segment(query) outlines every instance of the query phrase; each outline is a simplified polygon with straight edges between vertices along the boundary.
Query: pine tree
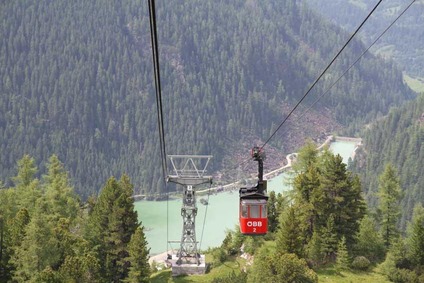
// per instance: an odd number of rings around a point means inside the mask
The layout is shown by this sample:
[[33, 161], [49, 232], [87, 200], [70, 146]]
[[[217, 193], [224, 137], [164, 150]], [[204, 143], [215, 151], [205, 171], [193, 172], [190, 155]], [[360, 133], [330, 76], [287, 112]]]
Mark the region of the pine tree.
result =
[[385, 252], [385, 248], [383, 239], [378, 232], [376, 223], [373, 219], [366, 215], [361, 221], [359, 231], [357, 238], [357, 242], [356, 249], [358, 255], [364, 256], [372, 262], [378, 261], [384, 258]]
[[306, 172], [311, 164], [316, 164], [318, 157], [318, 150], [316, 149], [316, 145], [310, 140], [308, 140], [304, 146], [300, 149], [297, 155], [296, 161], [293, 165], [293, 170], [297, 173]]
[[339, 241], [337, 249], [336, 268], [336, 269], [339, 273], [340, 271], [349, 269], [349, 256], [348, 251], [346, 245], [346, 240], [344, 236], [343, 236], [341, 240]]
[[400, 208], [399, 203], [401, 199], [401, 193], [400, 182], [397, 176], [397, 174], [394, 168], [391, 164], [388, 164], [383, 172], [380, 176], [379, 181], [379, 190], [378, 194], [379, 198], [379, 209], [381, 213], [381, 231], [386, 247], [389, 247], [392, 241], [392, 239], [398, 235], [398, 231], [396, 225], [399, 218], [400, 212]]
[[341, 237], [345, 236], [347, 245], [350, 249], [354, 245], [356, 240], [355, 236], [359, 229], [359, 223], [365, 212], [365, 204], [361, 194], [361, 186], [358, 177], [353, 177], [350, 173], [346, 171], [346, 167], [340, 155], [326, 154], [323, 157], [320, 178], [319, 198], [318, 205], [316, 205], [320, 220], [322, 226], [328, 215], [333, 214], [334, 218], [334, 230], [337, 234], [337, 239], [341, 239]]
[[321, 236], [318, 230], [315, 230], [310, 240], [307, 245], [307, 256], [308, 260], [310, 260], [313, 265], [316, 266], [320, 265], [323, 258], [322, 247], [321, 248], [322, 241]]
[[31, 214], [35, 208], [35, 204], [37, 200], [41, 195], [41, 191], [39, 187], [39, 180], [34, 176], [37, 172], [37, 168], [35, 164], [35, 160], [31, 157], [29, 155], [25, 155], [22, 159], [17, 162], [18, 172], [16, 176], [11, 179], [15, 185], [15, 190], [13, 190], [14, 197], [12, 200], [15, 205], [13, 204], [14, 214], [21, 208], [25, 208]]
[[149, 282], [150, 272], [150, 266], [148, 261], [149, 257], [149, 248], [147, 248], [147, 243], [142, 226], [138, 226], [135, 232], [132, 236], [128, 246], [129, 257], [127, 259], [130, 264], [128, 276], [124, 281], [130, 283], [145, 283]]
[[37, 278], [46, 267], [55, 266], [61, 261], [61, 255], [58, 247], [60, 242], [54, 237], [54, 232], [53, 230], [55, 223], [50, 216], [46, 214], [47, 206], [46, 201], [40, 198], [37, 202], [35, 211], [29, 223], [25, 229], [25, 235], [21, 243], [14, 251], [11, 261], [17, 269], [13, 271], [13, 279], [19, 282], [25, 282], [33, 278]]
[[13, 177], [12, 179], [16, 186], [23, 186], [21, 187], [29, 186], [30, 184], [34, 179], [37, 172], [37, 167], [36, 167], [34, 158], [33, 158], [28, 155], [24, 155], [22, 159], [18, 161], [17, 165], [18, 167], [18, 172], [17, 176]]
[[409, 245], [408, 245], [411, 261], [417, 266], [424, 266], [424, 209], [420, 203], [414, 209], [413, 217], [410, 225], [408, 241]]
[[294, 182], [294, 189], [296, 193], [295, 200], [298, 205], [299, 209], [299, 216], [301, 219], [301, 224], [304, 235], [305, 240], [307, 241], [311, 238], [317, 223], [319, 207], [322, 195], [320, 189], [319, 191], [320, 181], [319, 172], [314, 164], [310, 164], [304, 173], [301, 173], [295, 177]]
[[137, 218], [137, 214], [134, 209], [134, 201], [132, 197], [132, 186], [129, 180], [128, 176], [124, 175], [119, 182], [115, 178], [111, 177], [107, 182], [98, 199], [89, 218], [89, 222], [86, 229], [86, 237], [90, 240], [92, 247], [97, 247], [98, 259], [101, 265], [101, 274], [107, 282], [118, 282], [127, 277], [129, 265], [127, 260], [128, 254], [127, 246], [130, 241], [132, 235], [138, 226]]
[[279, 214], [277, 206], [277, 202], [276, 195], [274, 191], [271, 191], [269, 197], [267, 204], [268, 228], [269, 232], [275, 232], [278, 226], [278, 220]]
[[52, 155], [49, 159], [49, 161], [47, 165], [48, 173], [43, 176], [45, 196], [49, 204], [49, 214], [54, 215], [58, 218], [62, 217], [72, 219], [70, 220], [76, 219], [79, 208], [79, 204], [76, 196], [74, 193], [72, 188], [69, 183], [68, 175], [59, 159], [56, 155]]
[[295, 254], [300, 257], [304, 256], [303, 255], [303, 237], [301, 229], [301, 224], [296, 213], [296, 207], [290, 206], [281, 217], [279, 230], [277, 231], [276, 240], [276, 244], [279, 250], [283, 251], [285, 253], [291, 253]]
[[330, 263], [334, 261], [337, 249], [338, 240], [337, 239], [337, 234], [335, 230], [334, 221], [334, 217], [331, 213], [329, 216], [325, 227], [322, 228], [321, 237], [322, 241], [321, 242], [321, 251], [324, 256], [325, 259], [330, 261]]

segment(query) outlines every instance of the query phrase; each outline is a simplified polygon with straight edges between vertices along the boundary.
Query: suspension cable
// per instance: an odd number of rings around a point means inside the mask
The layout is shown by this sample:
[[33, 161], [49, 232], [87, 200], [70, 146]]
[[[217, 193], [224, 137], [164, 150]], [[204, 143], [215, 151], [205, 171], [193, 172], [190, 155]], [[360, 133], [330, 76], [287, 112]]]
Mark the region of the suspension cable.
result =
[[[351, 70], [360, 60], [376, 43], [404, 14], [412, 5], [417, 0], [412, 0], [404, 9], [386, 28], [361, 54], [334, 82], [301, 114], [294, 122], [300, 121], [313, 107], [321, 98], [328, 94], [331, 89], [347, 74], [347, 72]], [[273, 137], [276, 133], [286, 121], [288, 119], [288, 115], [283, 122], [275, 131], [272, 135], [261, 148], [262, 149]], [[252, 159], [250, 157], [236, 164], [235, 168], [236, 168]], [[287, 128], [281, 135], [283, 135], [289, 131]], [[290, 116], [292, 112], [300, 105], [296, 105], [296, 107], [291, 111]], [[376, 9], [374, 7], [373, 11]], [[311, 90], [309, 88], [308, 92]], [[300, 102], [297, 104], [300, 104], [301, 100]]]
[[[360, 55], [335, 81], [309, 106], [298, 118], [296, 122], [301, 120], [306, 114], [306, 113], [310, 111], [317, 102], [327, 94], [329, 93], [329, 92], [347, 73], [349, 71], [353, 68], [353, 66], [357, 64], [360, 60], [376, 43], [397, 21], [412, 5], [416, 0], [413, 0], [413, 1], [409, 3], [399, 15], [391, 22], [387, 28], [383, 30], [380, 34]], [[282, 133], [282, 135], [288, 132], [288, 130], [287, 130]]]
[[164, 183], [167, 203], [166, 213], [167, 225], [167, 230], [166, 234], [167, 240], [167, 245], [166, 249], [168, 252], [169, 238], [169, 193], [167, 183], [167, 165], [166, 156], [167, 158], [164, 130], [163, 108], [162, 101], [161, 85], [159, 63], [159, 57], [158, 42], [157, 31], [155, 7], [155, 0], [148, 0], [149, 10], [150, 25], [150, 29], [152, 48], [153, 64], [154, 68], [155, 88], [156, 100], [157, 112], [158, 128], [160, 144], [161, 162]]
[[367, 16], [358, 27], [348, 40], [338, 52], [323, 71], [321, 73], [311, 86], [309, 88], [303, 96], [297, 103], [294, 107], [280, 124], [277, 128], [272, 134], [265, 142], [260, 148], [261, 151], [269, 142], [275, 135], [279, 130], [285, 123], [287, 120], [308, 95], [318, 82], [324, 75], [343, 51], [356, 35], [362, 27], [367, 21], [371, 16], [380, 4], [381, 4], [382, 0], [379, 0], [379, 1]]
[[202, 240], [203, 238], [204, 230], [206, 222], [206, 220], [209, 204], [209, 200], [211, 189], [211, 184], [210, 182], [207, 198], [205, 211], [204, 218], [202, 228], [201, 236], [199, 246], [199, 251], [201, 251]]
[[149, 0], [149, 9], [151, 36], [152, 50], [154, 70], [155, 86], [156, 101], [157, 111], [158, 127], [160, 143], [161, 153], [162, 168], [164, 180], [166, 180], [167, 173], [166, 158], [166, 151], [164, 133], [163, 111], [162, 100], [161, 85], [159, 63], [159, 55], [157, 33], [156, 21], [155, 6], [155, 0]]

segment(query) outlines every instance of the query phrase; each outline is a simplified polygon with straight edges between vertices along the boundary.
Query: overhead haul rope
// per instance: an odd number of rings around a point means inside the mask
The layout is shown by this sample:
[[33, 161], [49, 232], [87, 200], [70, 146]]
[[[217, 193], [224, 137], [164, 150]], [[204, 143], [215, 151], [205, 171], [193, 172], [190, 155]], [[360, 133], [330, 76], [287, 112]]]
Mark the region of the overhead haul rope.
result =
[[[324, 96], [339, 82], [341, 78], [345, 76], [350, 69], [359, 62], [359, 61], [375, 44], [404, 14], [412, 5], [417, 0], [413, 0], [389, 25], [370, 45], [369, 47], [365, 49], [359, 57], [339, 76], [320, 96], [301, 114], [296, 121], [300, 121], [313, 107], [320, 99]], [[315, 82], [308, 91], [299, 103], [295, 107], [286, 118], [275, 131], [271, 136], [264, 144], [261, 149], [271, 140], [276, 133], [286, 121], [293, 112], [299, 105], [305, 97], [310, 91], [317, 82], [322, 76], [322, 74]], [[250, 157], [237, 164], [237, 168], [247, 162], [251, 159]], [[355, 32], [352, 36], [354, 36], [363, 25], [365, 21], [369, 18], [369, 14], [364, 21]], [[381, 1], [373, 9], [370, 14], [374, 12], [376, 8], [380, 3]], [[282, 134], [282, 135], [288, 132], [286, 129]], [[329, 64], [331, 65], [334, 60]], [[326, 70], [329, 68], [327, 66]]]
[[[297, 103], [289, 113], [279, 125], [277, 128], [259, 149], [261, 150], [265, 147], [281, 128], [292, 114], [300, 105], [303, 101], [310, 93], [311, 91], [328, 70], [334, 62], [344, 50], [356, 35], [362, 27], [371, 16], [380, 4], [381, 4], [382, 0], [379, 1], [350, 37], [347, 41], [330, 62], [327, 66], [321, 73], [311, 86], [309, 88], [303, 96]], [[250, 160], [252, 158], [247, 158], [241, 162], [236, 166], [240, 166]], [[333, 84], [331, 86], [325, 93], [326, 93], [339, 81], [341, 77]], [[310, 109], [317, 101], [310, 107], [305, 111], [305, 115]], [[341, 75], [343, 76], [352, 66]], [[322, 97], [324, 95], [324, 94], [320, 96]], [[303, 114], [300, 116], [303, 117]]]
[[[300, 115], [296, 121], [300, 121], [306, 114], [306, 113], [310, 111], [317, 102], [323, 97], [339, 82], [341, 78], [345, 76], [350, 69], [359, 62], [362, 57], [368, 52], [385, 33], [397, 22], [399, 18], [403, 16], [403, 15], [412, 5], [417, 0], [414, 0], [408, 4], [404, 10], [399, 14], [379, 36], [369, 45], [353, 63], [335, 80], [318, 98], [301, 114]], [[282, 135], [288, 132], [288, 130], [287, 130], [282, 133]]]
[[212, 184], [210, 183], [208, 191], [207, 200], [205, 211], [203, 223], [202, 228], [201, 236], [199, 246], [199, 250], [201, 251], [202, 240], [203, 238], [204, 230], [206, 222], [206, 218], [208, 210], [209, 204], [209, 199], [211, 190], [211, 186]]
[[350, 37], [348, 40], [338, 52], [335, 56], [314, 82], [309, 88], [303, 96], [297, 103], [294, 107], [280, 124], [277, 128], [272, 134], [260, 148], [261, 151], [269, 142], [275, 135], [279, 130], [285, 123], [287, 120], [303, 101], [308, 95], [318, 82], [324, 75], [339, 56], [356, 35], [362, 27], [374, 12], [380, 4], [381, 4], [382, 0], [379, 0], [379, 1], [355, 31]]
[[169, 195], [167, 183], [166, 179], [167, 175], [166, 149], [165, 142], [163, 115], [162, 99], [161, 88], [159, 64], [159, 55], [157, 33], [156, 19], [155, 6], [155, 0], [148, 0], [149, 10], [150, 25], [150, 29], [152, 48], [153, 62], [154, 68], [155, 86], [156, 102], [157, 110], [158, 128], [160, 143], [160, 147], [162, 170], [165, 187], [167, 203], [167, 207], [166, 211], [167, 215], [167, 230], [166, 234], [167, 240], [167, 245], [166, 249], [168, 252], [169, 236]]

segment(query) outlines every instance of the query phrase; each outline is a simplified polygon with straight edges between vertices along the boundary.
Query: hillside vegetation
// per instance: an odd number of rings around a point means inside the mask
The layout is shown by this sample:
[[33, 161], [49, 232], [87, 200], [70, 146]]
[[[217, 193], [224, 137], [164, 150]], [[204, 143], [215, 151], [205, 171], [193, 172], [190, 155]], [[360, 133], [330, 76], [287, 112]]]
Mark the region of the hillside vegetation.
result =
[[[394, 59], [408, 74], [414, 77], [424, 77], [424, 72], [422, 67], [424, 63], [424, 55], [421, 48], [424, 43], [424, 1], [418, 0], [411, 7], [383, 37], [377, 42], [377, 46], [373, 50], [373, 52], [381, 55], [382, 57]], [[328, 19], [349, 31], [353, 31], [372, 8], [376, 5], [377, 1], [367, 0], [357, 0], [353, 1], [335, 0], [331, 1], [321, 0], [311, 0], [307, 1], [315, 11], [319, 11]], [[361, 38], [366, 42], [372, 42], [400, 13], [411, 1], [389, 0], [381, 3], [374, 15], [361, 31]]]
[[378, 176], [383, 170], [386, 164], [391, 163], [398, 171], [403, 196], [402, 205], [403, 209], [401, 218], [400, 227], [404, 230], [407, 222], [411, 219], [414, 206], [419, 203], [424, 204], [424, 169], [422, 165], [424, 164], [424, 95], [421, 94], [416, 101], [409, 103], [398, 109], [393, 109], [387, 117], [372, 124], [364, 134], [364, 146], [363, 150], [358, 151], [356, 162], [357, 171], [361, 173], [367, 197], [371, 207], [375, 207], [377, 202]]
[[[147, 3], [139, 0], [107, 1], [8, 1], [2, 4], [0, 34], [0, 92], [0, 178], [8, 185], [12, 185], [11, 177], [15, 175], [14, 162], [26, 154], [33, 156], [41, 171], [45, 172], [42, 161], [54, 153], [63, 161], [77, 192], [85, 199], [99, 190], [103, 181], [111, 175], [129, 174], [138, 192], [161, 192], [164, 188], [160, 167]], [[223, 2], [198, 0], [181, 2], [171, 1], [160, 2], [157, 6], [160, 58], [162, 76], [164, 115], [167, 152], [171, 154], [214, 154], [213, 171], [225, 168], [228, 159], [238, 160], [235, 156], [246, 156], [248, 148], [265, 140], [347, 39], [349, 34], [319, 18], [305, 6], [298, 6], [296, 1], [240, 1]], [[389, 108], [413, 97], [411, 91], [403, 85], [402, 75], [393, 64], [367, 54], [360, 62], [315, 108], [312, 120], [286, 126], [287, 134], [278, 136], [269, 144], [283, 153], [295, 148], [294, 143], [302, 143], [306, 135], [315, 138], [344, 125], [359, 125], [387, 112]], [[319, 93], [355, 60], [365, 47], [358, 41], [354, 41], [303, 106], [309, 106]]]

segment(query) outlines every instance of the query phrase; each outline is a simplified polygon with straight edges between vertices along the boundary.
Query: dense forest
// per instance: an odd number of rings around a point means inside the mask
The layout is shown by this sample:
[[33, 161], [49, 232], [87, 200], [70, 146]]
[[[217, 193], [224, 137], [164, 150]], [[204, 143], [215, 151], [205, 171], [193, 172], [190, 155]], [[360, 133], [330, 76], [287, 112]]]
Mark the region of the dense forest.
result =
[[[287, 195], [270, 193], [268, 204], [268, 234], [263, 237], [242, 235], [238, 229], [228, 232], [221, 246], [209, 250], [209, 270], [218, 268], [229, 260], [237, 258], [243, 253], [254, 256], [248, 264], [233, 269], [231, 273], [221, 274], [210, 281], [216, 283], [233, 282], [318, 282], [317, 270], [333, 266], [341, 278], [345, 272], [352, 270], [363, 273], [378, 264], [382, 273], [393, 282], [422, 282], [424, 261], [424, 209], [421, 204], [415, 206], [412, 220], [408, 222], [408, 233], [404, 237], [397, 225], [400, 215], [402, 194], [399, 176], [394, 167], [389, 163], [378, 177], [378, 203], [379, 215], [374, 214], [366, 204], [360, 178], [348, 170], [340, 155], [334, 155], [327, 149], [318, 152], [314, 143], [310, 142], [300, 150], [293, 168], [293, 191]], [[144, 234], [144, 227], [137, 221], [137, 214], [134, 210], [133, 187], [127, 175], [123, 175], [119, 180], [109, 177], [99, 195], [83, 204], [73, 191], [68, 175], [59, 159], [54, 154], [46, 164], [47, 172], [39, 179], [35, 177], [38, 170], [32, 157], [27, 155], [17, 162], [18, 173], [13, 178], [14, 186], [0, 189], [0, 282], [120, 282], [176, 282], [162, 277], [155, 281], [156, 266], [148, 263], [148, 247]]]
[[[424, 43], [424, 1], [420, 0], [415, 2], [412, 6], [392, 28], [377, 42], [377, 46], [372, 51], [381, 55], [387, 58], [393, 58], [409, 75], [424, 78], [424, 72], [422, 67], [424, 63], [424, 55], [421, 51], [421, 47]], [[353, 31], [359, 24], [369, 11], [373, 8], [377, 1], [365, 0], [350, 1], [336, 0], [331, 1], [321, 0], [311, 0], [307, 1], [311, 8], [321, 13], [328, 19], [349, 31]], [[361, 38], [366, 42], [371, 42], [388, 26], [411, 1], [391, 0], [387, 1], [383, 1], [361, 33]]]
[[424, 164], [424, 95], [421, 94], [416, 101], [408, 103], [400, 108], [391, 110], [388, 116], [370, 125], [368, 129], [364, 132], [364, 147], [358, 150], [355, 161], [355, 170], [361, 174], [367, 199], [371, 207], [376, 207], [377, 199], [378, 180], [377, 176], [383, 171], [386, 164], [391, 163], [398, 171], [403, 196], [402, 205], [402, 214], [400, 220], [400, 227], [405, 231], [406, 223], [411, 219], [414, 206], [419, 203], [424, 203], [424, 169], [422, 165]]
[[82, 203], [70, 184], [68, 175], [59, 159], [53, 154], [47, 163], [47, 173], [36, 179], [37, 169], [34, 159], [27, 155], [17, 162], [18, 173], [13, 178], [14, 186], [0, 190], [0, 282], [148, 282], [150, 271], [148, 260], [148, 249], [142, 224], [138, 222], [137, 213], [134, 209], [133, 187], [127, 175], [123, 175], [119, 181], [112, 177], [106, 182], [98, 198], [93, 198], [86, 204]]
[[[415, 206], [412, 219], [408, 223], [408, 233], [402, 233], [397, 224], [400, 218], [402, 193], [399, 175], [393, 165], [387, 164], [378, 176], [378, 186], [377, 195], [379, 215], [373, 213], [373, 207], [367, 206], [362, 193], [363, 189], [359, 176], [349, 171], [339, 155], [334, 155], [327, 150], [318, 151], [314, 143], [310, 142], [300, 150], [296, 161], [293, 166], [293, 191], [285, 195], [270, 193], [268, 204], [268, 234], [263, 237], [242, 235], [237, 228], [233, 231], [229, 231], [221, 246], [211, 250], [212, 262], [212, 269], [217, 268], [221, 265], [231, 265], [243, 252], [249, 263], [238, 261], [239, 267], [233, 269], [231, 273], [214, 277], [209, 281], [214, 283], [277, 282], [318, 282], [319, 273], [323, 274], [322, 279], [326, 282], [374, 282], [419, 283], [424, 281], [423, 267], [424, 263], [424, 208], [420, 203]], [[378, 269], [380, 277], [373, 277], [377, 272], [368, 272], [372, 269]], [[351, 273], [360, 275], [352, 280]], [[246, 254], [253, 255], [251, 262]], [[322, 273], [323, 269], [332, 272]]]
[[[134, 182], [136, 192], [160, 192], [163, 188], [159, 159], [159, 151], [156, 121], [147, 2], [137, 0], [59, 1], [7, 1], [1, 5], [0, 46], [0, 178], [8, 188], [14, 185], [11, 177], [16, 175], [15, 162], [27, 154], [33, 156], [40, 175], [48, 171], [43, 162], [54, 153], [62, 160], [77, 193], [84, 199], [99, 191], [104, 181], [112, 175], [128, 174]], [[161, 64], [166, 145], [169, 154], [214, 154], [213, 171], [222, 169], [231, 157], [266, 139], [327, 63], [348, 38], [348, 33], [324, 20], [298, 1], [207, 1], [164, 1], [157, 4], [160, 59]], [[334, 130], [333, 125], [360, 125], [388, 112], [389, 108], [415, 96], [403, 83], [402, 75], [392, 62], [367, 54], [315, 107], [316, 119], [326, 125], [319, 127], [307, 123], [287, 124], [288, 134], [274, 139], [269, 145], [285, 153], [296, 148], [292, 137], [298, 136], [302, 142], [307, 135], [313, 138]], [[303, 105], [308, 105], [356, 59], [366, 47], [359, 41], [354, 41]]]

